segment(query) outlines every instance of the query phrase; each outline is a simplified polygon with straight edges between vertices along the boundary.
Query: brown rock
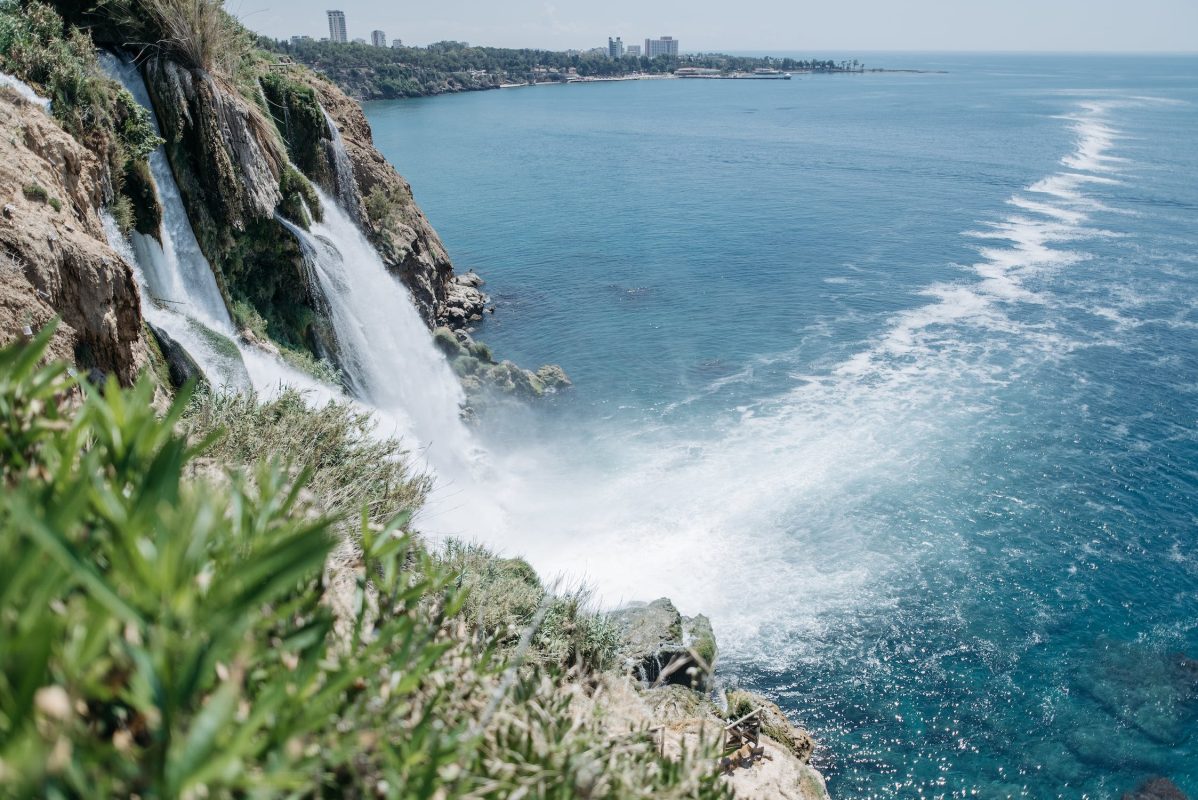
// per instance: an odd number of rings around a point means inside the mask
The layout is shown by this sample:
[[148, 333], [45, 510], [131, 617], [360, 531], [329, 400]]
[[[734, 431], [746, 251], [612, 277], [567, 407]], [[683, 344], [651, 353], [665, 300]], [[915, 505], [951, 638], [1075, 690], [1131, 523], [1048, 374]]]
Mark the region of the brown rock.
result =
[[116, 376], [124, 385], [132, 382], [149, 359], [143, 338], [139, 293], [130, 268], [107, 243], [98, 210], [103, 204], [105, 177], [100, 161], [66, 132], [41, 109], [10, 94], [0, 92], [0, 200], [5, 212], [0, 220], [0, 346], [22, 335], [25, 325], [37, 330], [56, 316], [63, 318], [49, 350], [52, 356], [76, 362], [83, 369], [97, 369]]

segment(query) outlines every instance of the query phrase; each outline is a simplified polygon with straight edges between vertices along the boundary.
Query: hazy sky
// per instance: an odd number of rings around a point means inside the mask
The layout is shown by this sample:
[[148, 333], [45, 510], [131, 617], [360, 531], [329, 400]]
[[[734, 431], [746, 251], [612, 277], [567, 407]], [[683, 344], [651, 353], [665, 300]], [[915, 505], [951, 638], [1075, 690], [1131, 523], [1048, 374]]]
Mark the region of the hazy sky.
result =
[[227, 7], [254, 30], [281, 38], [296, 34], [327, 36], [326, 8], [339, 8], [346, 13], [349, 36], [367, 38], [375, 27], [412, 45], [451, 39], [498, 46], [584, 49], [605, 44], [608, 35], [621, 35], [626, 43], [636, 43], [648, 36], [671, 35], [681, 40], [682, 50], [795, 50], [859, 52], [879, 50], [1192, 51], [1198, 49], [1198, 0], [824, 0], [817, 2], [791, 0], [491, 0], [226, 0]]

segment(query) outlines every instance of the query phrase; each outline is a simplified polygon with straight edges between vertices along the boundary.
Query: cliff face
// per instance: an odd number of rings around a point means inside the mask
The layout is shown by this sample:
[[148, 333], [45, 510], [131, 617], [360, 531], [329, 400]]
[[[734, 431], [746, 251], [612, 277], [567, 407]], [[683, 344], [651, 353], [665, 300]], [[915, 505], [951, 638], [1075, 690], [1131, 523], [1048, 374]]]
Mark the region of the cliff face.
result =
[[83, 370], [96, 369], [115, 376], [124, 384], [132, 383], [149, 358], [142, 336], [139, 293], [130, 268], [108, 245], [97, 209], [102, 207], [107, 174], [97, 157], [66, 133], [38, 106], [23, 100], [13, 91], [0, 90], [0, 205], [0, 346], [22, 335], [25, 325], [36, 330], [56, 316], [63, 318], [51, 346], [51, 355], [75, 362]]
[[225, 228], [226, 235], [244, 231], [252, 221], [271, 218], [282, 199], [278, 183], [286, 159], [261, 113], [223, 83], [200, 70], [191, 70], [167, 59], [151, 59], [145, 63], [145, 73], [181, 191], [188, 196], [193, 226]]
[[285, 344], [327, 354], [334, 352], [314, 288], [308, 284], [299, 248], [275, 218], [276, 212], [305, 228], [321, 211], [310, 184], [318, 185], [345, 206], [379, 250], [387, 267], [407, 285], [422, 317], [430, 327], [447, 317], [453, 294], [453, 267], [442, 243], [415, 202], [408, 184], [372, 145], [371, 132], [360, 106], [331, 84], [302, 67], [262, 74], [257, 102], [251, 102], [228, 83], [167, 60], [151, 58], [143, 69], [156, 108], [169, 156], [198, 239], [216, 272], [230, 305], [245, 302], [266, 318], [270, 334]]
[[430, 325], [446, 320], [454, 270], [443, 244], [414, 199], [408, 183], [373, 145], [372, 132], [360, 105], [333, 84], [304, 69], [299, 77], [315, 91], [321, 105], [337, 125], [351, 161], [359, 199], [362, 204], [360, 217], [366, 221], [369, 233], [389, 269], [402, 280], [409, 289], [426, 323]]

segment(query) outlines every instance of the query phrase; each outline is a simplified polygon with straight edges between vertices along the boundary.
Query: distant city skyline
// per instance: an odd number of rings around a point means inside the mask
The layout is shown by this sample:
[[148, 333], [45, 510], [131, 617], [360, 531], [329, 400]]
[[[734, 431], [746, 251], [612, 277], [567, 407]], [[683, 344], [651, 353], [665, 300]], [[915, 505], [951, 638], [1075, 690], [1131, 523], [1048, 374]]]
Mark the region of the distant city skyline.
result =
[[[346, 14], [347, 38], [365, 38], [375, 29], [400, 31], [405, 43], [420, 45], [443, 40], [459, 40], [481, 45], [587, 50], [604, 46], [609, 36], [621, 35], [626, 45], [668, 31], [683, 44], [683, 51], [890, 51], [1189, 52], [1198, 51], [1198, 3], [1194, 0], [1142, 0], [1134, 5], [1121, 0], [1007, 0], [1003, 2], [962, 2], [958, 0], [857, 0], [852, 4], [798, 4], [767, 0], [731, 11], [723, 0], [668, 0], [656, 4], [619, 0], [598, 4], [568, 4], [551, 0], [512, 0], [501, 7], [475, 0], [444, 0], [415, 14], [412, 7], [357, 0], [338, 0], [337, 7]], [[329, 35], [326, 13], [331, 3], [311, 0], [260, 0], [256, 3], [229, 7], [252, 30], [280, 39], [306, 35], [323, 39]]]

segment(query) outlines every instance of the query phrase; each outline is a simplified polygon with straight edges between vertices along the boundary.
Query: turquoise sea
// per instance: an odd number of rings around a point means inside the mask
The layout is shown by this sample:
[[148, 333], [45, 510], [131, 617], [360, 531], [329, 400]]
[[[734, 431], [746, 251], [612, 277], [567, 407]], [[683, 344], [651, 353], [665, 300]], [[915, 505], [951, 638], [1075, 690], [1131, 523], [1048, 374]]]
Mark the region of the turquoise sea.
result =
[[490, 543], [528, 556], [541, 571], [589, 581], [605, 604], [669, 594], [685, 613], [711, 614], [721, 643], [724, 680], [764, 692], [811, 729], [823, 746], [817, 757], [834, 798], [1114, 798], [1159, 774], [1198, 798], [1198, 57], [851, 54], [874, 66], [927, 68], [945, 73], [799, 76], [789, 82], [652, 81], [515, 89], [366, 106], [378, 146], [406, 177], [460, 269], [477, 268], [498, 309], [476, 332], [501, 355], [526, 365], [560, 362], [576, 387], [538, 410], [489, 418], [481, 432], [515, 533]]

